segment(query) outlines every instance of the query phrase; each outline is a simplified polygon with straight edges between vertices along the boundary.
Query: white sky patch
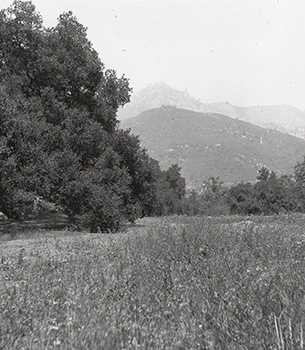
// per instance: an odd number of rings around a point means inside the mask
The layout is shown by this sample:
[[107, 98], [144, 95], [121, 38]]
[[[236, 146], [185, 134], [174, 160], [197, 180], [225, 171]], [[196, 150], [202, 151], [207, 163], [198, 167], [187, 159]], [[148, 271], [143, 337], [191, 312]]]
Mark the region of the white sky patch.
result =
[[[71, 10], [83, 25], [88, 26], [88, 36], [107, 68], [113, 68], [130, 79], [130, 85], [136, 90], [146, 87], [150, 83], [162, 81], [174, 88], [185, 90], [203, 102], [228, 101], [233, 104], [244, 106], [270, 104], [290, 104], [305, 110], [305, 70], [304, 66], [305, 48], [305, 23], [304, 19], [305, 1], [228, 1], [143, 1], [33, 0], [36, 10], [42, 14], [46, 27], [55, 26], [60, 13]], [[1, 8], [7, 8], [13, 1], [1, 0]]]

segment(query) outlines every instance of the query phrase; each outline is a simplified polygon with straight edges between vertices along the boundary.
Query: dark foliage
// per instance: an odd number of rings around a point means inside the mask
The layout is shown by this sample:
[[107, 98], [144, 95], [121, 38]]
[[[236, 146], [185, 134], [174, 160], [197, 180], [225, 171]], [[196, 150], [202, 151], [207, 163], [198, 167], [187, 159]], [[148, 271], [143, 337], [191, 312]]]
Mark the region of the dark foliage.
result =
[[300, 176], [304, 164], [298, 164], [295, 169], [295, 176], [283, 175], [279, 177], [273, 172], [264, 167], [260, 171], [255, 184], [245, 183], [241, 183], [231, 187], [228, 193], [228, 203], [230, 207], [230, 213], [234, 214], [257, 215], [257, 214], [268, 215], [291, 212], [300, 212], [304, 211], [304, 197], [302, 191], [300, 190], [304, 185], [304, 181]]
[[158, 216], [176, 214], [183, 214], [183, 202], [185, 195], [186, 188], [185, 179], [182, 177], [180, 172], [181, 168], [176, 164], [171, 166], [168, 170], [157, 171], [157, 182], [155, 190], [155, 195], [153, 204], [150, 208], [150, 215], [154, 215]]
[[86, 35], [86, 28], [78, 22], [71, 12], [61, 14], [56, 27], [49, 29], [43, 28], [41, 16], [36, 12], [33, 3], [17, 0], [9, 9], [0, 11], [0, 189], [1, 193], [0, 210], [11, 218], [22, 219], [27, 215], [33, 202], [34, 196], [40, 196], [51, 203], [59, 205], [75, 224], [88, 227], [92, 230], [116, 230], [123, 220], [134, 221], [137, 217], [149, 214], [152, 210], [157, 184], [157, 177], [160, 172], [158, 164], [150, 158], [140, 146], [139, 139], [126, 131], [119, 130], [116, 115], [118, 108], [128, 102], [131, 90], [125, 77], [117, 77], [115, 70], [106, 70]]
[[204, 215], [215, 216], [232, 214], [235, 215], [270, 215], [284, 213], [305, 212], [305, 157], [303, 162], [296, 165], [294, 176], [290, 175], [277, 176], [274, 172], [264, 167], [259, 172], [257, 180], [254, 184], [242, 182], [230, 187], [226, 187], [218, 178], [212, 177], [205, 181], [199, 193], [193, 190], [182, 200], [182, 213], [188, 215]]

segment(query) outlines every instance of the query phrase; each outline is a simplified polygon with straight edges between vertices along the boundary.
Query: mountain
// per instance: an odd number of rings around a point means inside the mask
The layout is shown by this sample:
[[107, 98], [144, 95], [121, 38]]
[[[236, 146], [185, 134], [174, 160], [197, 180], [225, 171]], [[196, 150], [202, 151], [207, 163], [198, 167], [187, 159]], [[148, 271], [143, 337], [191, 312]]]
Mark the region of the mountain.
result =
[[252, 124], [267, 128], [276, 130], [305, 139], [305, 113], [297, 108], [286, 105], [264, 106], [241, 107], [232, 105], [227, 102], [221, 102], [209, 104], [212, 110], [222, 114], [248, 122]]
[[210, 106], [199, 101], [189, 95], [187, 91], [183, 91], [176, 89], [174, 89], [162, 82], [161, 83], [151, 84], [145, 88], [132, 94], [130, 103], [129, 103], [123, 108], [118, 111], [118, 116], [120, 120], [121, 120], [136, 116], [142, 112], [148, 110], [159, 107], [168, 105], [191, 110], [199, 112], [213, 112]]
[[133, 133], [140, 136], [142, 146], [148, 149], [149, 154], [160, 162], [161, 167], [166, 170], [170, 165], [178, 163], [189, 187], [197, 188], [210, 176], [217, 176], [226, 183], [235, 183], [239, 181], [255, 181], [260, 167], [265, 166], [279, 174], [293, 173], [293, 169], [297, 162], [302, 160], [305, 153], [305, 141], [301, 139], [273, 130], [269, 130], [235, 119], [220, 114], [210, 113], [199, 113], [184, 109], [168, 106], [158, 108], [146, 111], [135, 117], [121, 121], [121, 128], [131, 128]]
[[119, 111], [118, 116], [120, 120], [136, 116], [144, 111], [169, 105], [198, 112], [211, 113], [218, 113], [256, 125], [266, 128], [275, 130], [305, 139], [305, 112], [294, 107], [285, 105], [273, 106], [263, 106], [243, 107], [235, 106], [226, 102], [222, 102], [206, 104], [192, 97], [185, 91], [174, 89], [163, 83], [159, 83], [150, 85], [144, 89], [134, 93], [131, 98], [131, 102]]

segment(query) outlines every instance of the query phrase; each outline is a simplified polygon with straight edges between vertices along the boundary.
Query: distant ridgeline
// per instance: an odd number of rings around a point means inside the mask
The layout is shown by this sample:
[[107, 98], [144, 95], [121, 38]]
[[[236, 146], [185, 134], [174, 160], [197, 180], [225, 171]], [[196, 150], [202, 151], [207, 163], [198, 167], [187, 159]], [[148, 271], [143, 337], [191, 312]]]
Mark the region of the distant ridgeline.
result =
[[145, 88], [132, 94], [130, 103], [126, 104], [123, 108], [118, 111], [119, 120], [137, 116], [142, 112], [147, 110], [161, 107], [163, 105], [168, 105], [197, 112], [210, 113], [217, 113], [221, 114], [266, 128], [272, 129], [298, 137], [305, 139], [305, 112], [291, 106], [286, 105], [266, 106], [241, 107], [232, 105], [226, 101], [206, 104], [190, 96], [187, 91], [176, 90], [161, 82], [162, 83], [151, 84]]
[[200, 188], [204, 180], [212, 176], [218, 177], [226, 183], [235, 184], [240, 181], [255, 182], [260, 168], [265, 167], [273, 171], [278, 175], [285, 174], [292, 174], [295, 165], [302, 160], [305, 153], [305, 140], [273, 130], [263, 128], [216, 113], [201, 113], [174, 107], [165, 106], [140, 113], [137, 117], [122, 120], [120, 124], [121, 128], [130, 128], [133, 133], [140, 136], [141, 145], [148, 149], [149, 154], [160, 162], [161, 167], [165, 169], [174, 164], [178, 164], [189, 188]]

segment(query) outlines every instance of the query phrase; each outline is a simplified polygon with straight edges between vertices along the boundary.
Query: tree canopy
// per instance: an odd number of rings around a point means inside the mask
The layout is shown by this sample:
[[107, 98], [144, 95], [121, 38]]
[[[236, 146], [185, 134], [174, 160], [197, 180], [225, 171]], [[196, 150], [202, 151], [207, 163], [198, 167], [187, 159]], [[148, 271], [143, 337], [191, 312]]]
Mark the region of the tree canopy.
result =
[[157, 179], [161, 172], [158, 163], [150, 158], [145, 150], [141, 148], [139, 138], [126, 131], [119, 130], [116, 116], [117, 110], [129, 101], [131, 92], [128, 79], [124, 75], [119, 78], [114, 70], [107, 70], [87, 37], [86, 29], [71, 12], [62, 13], [55, 28], [44, 28], [42, 19], [31, 2], [16, 0], [8, 9], [0, 11], [0, 190], [2, 194], [0, 201], [0, 210], [10, 217], [20, 219], [25, 215], [34, 196], [40, 196], [47, 200], [60, 206], [73, 222], [97, 230], [117, 229], [122, 220], [134, 220], [138, 217], [152, 212], [156, 199]]

